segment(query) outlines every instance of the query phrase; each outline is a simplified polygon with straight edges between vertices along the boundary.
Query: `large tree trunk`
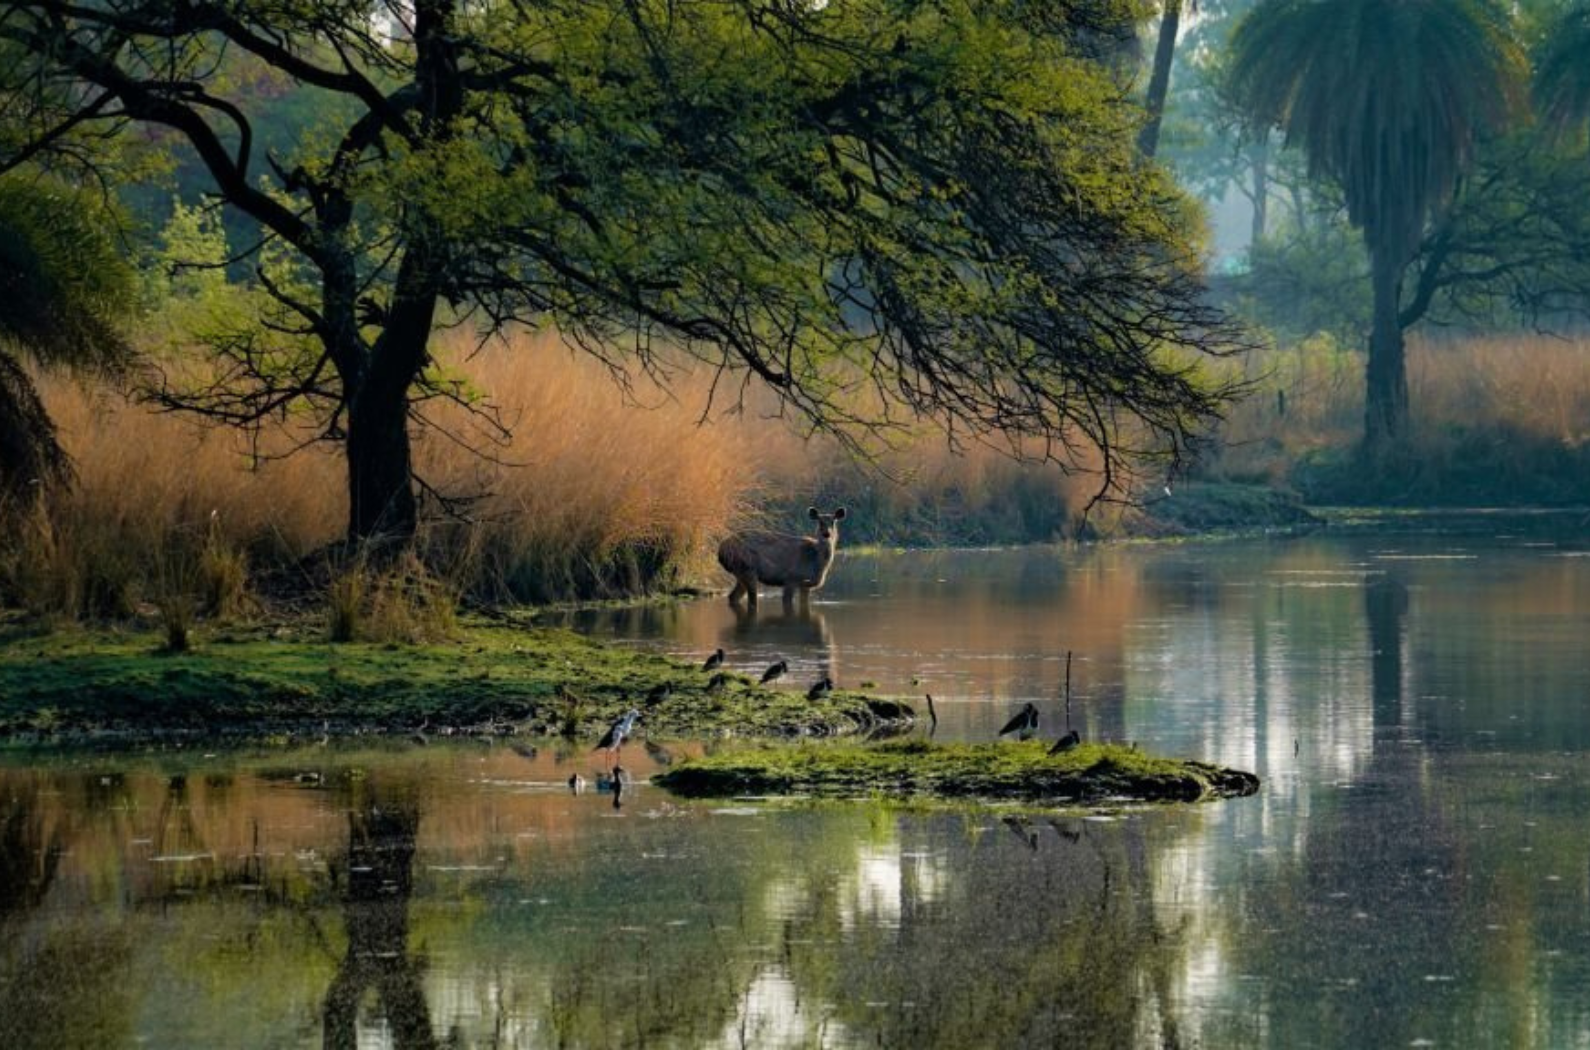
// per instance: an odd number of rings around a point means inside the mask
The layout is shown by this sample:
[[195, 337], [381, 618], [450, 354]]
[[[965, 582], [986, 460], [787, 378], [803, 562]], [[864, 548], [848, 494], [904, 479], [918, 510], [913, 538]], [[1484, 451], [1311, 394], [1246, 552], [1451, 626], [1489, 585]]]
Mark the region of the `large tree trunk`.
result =
[[1145, 101], [1147, 119], [1140, 132], [1139, 147], [1141, 154], [1147, 159], [1155, 156], [1168, 90], [1171, 69], [1178, 33], [1183, 0], [1164, 0], [1153, 67]]
[[[406, 248], [397, 269], [392, 303], [356, 388], [348, 391], [347, 451], [350, 501], [349, 538], [358, 541], [372, 540], [401, 545], [411, 540], [418, 525], [408, 421], [409, 396], [428, 359], [428, 344], [448, 257], [447, 240], [434, 217], [417, 208], [409, 218]], [[416, 0], [413, 37], [416, 50], [415, 75], [424, 100], [420, 115], [425, 130], [438, 142], [446, 143], [463, 102], [453, 30], [453, 0]]]
[[408, 422], [408, 385], [390, 378], [378, 379], [373, 375], [349, 402], [346, 451], [350, 500], [348, 538], [359, 541], [376, 540], [403, 543], [413, 536], [417, 523], [417, 507], [412, 484], [412, 461]]
[[1408, 400], [1403, 331], [1399, 317], [1400, 286], [1404, 261], [1399, 253], [1384, 246], [1371, 246], [1371, 262], [1373, 293], [1373, 320], [1366, 373], [1365, 451], [1373, 458], [1391, 451], [1407, 430]]

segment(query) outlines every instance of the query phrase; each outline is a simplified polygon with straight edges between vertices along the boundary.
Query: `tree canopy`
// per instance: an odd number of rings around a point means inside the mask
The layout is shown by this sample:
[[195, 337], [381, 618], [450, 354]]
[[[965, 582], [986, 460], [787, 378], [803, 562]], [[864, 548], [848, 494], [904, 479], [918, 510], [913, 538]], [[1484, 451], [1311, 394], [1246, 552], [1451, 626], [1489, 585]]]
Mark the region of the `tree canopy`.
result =
[[1370, 449], [1384, 452], [1403, 434], [1408, 408], [1400, 307], [1402, 274], [1418, 252], [1430, 220], [1446, 208], [1482, 137], [1504, 126], [1523, 80], [1524, 61], [1504, 9], [1490, 0], [1267, 0], [1247, 16], [1234, 33], [1229, 74], [1231, 95], [1256, 124], [1283, 127], [1288, 142], [1304, 149], [1312, 172], [1340, 186], [1352, 225], [1361, 228], [1370, 254], [1375, 304], [1367, 370], [1365, 438]]
[[[213, 385], [169, 393], [173, 400], [247, 426], [293, 408], [312, 410], [326, 437], [347, 441], [351, 536], [407, 535], [416, 522], [407, 414], [434, 378], [426, 342], [437, 322], [550, 325], [618, 370], [666, 368], [664, 347], [718, 370], [731, 403], [755, 377], [817, 425], [848, 433], [929, 419], [957, 439], [1007, 441], [1061, 459], [1080, 446], [1103, 450], [1106, 486], [1137, 453], [1179, 460], [1231, 391], [1209, 384], [1197, 360], [1232, 344], [1235, 333], [1201, 298], [1190, 207], [1161, 171], [1137, 163], [1133, 112], [1104, 60], [1130, 28], [1131, 5], [1111, 0], [1048, 3], [878, 0], [806, 5], [754, 0], [690, 5], [633, 0], [465, 3], [432, 0], [377, 9], [330, 0], [284, 5], [267, 0], [0, 1], [0, 38], [26, 55], [12, 100], [29, 103], [28, 141], [134, 123], [174, 130], [200, 157], [222, 202], [259, 223], [255, 275], [277, 304], [262, 323], [219, 339]], [[320, 124], [290, 148], [263, 146], [255, 125], [272, 100], [226, 72], [236, 52], [274, 68], [319, 100]]]

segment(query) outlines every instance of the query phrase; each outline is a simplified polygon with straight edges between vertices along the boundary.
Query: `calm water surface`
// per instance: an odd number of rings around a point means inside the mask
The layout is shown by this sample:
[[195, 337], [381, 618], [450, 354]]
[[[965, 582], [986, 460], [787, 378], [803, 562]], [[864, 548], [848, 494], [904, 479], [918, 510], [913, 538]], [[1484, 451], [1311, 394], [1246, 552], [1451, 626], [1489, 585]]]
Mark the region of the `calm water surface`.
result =
[[[643, 784], [618, 807], [596, 784], [603, 765], [586, 748], [339, 744], [244, 752], [5, 756], [0, 761], [0, 1047], [1021, 1047], [1590, 1047], [1590, 535], [1550, 538], [1493, 525], [1486, 535], [1328, 535], [1273, 542], [846, 557], [806, 616], [767, 603], [754, 621], [717, 602], [582, 618], [585, 631], [697, 657], [722, 644], [742, 671], [787, 656], [794, 688], [828, 672], [844, 685], [936, 697], [939, 739], [987, 739], [1024, 699], [1041, 706], [1045, 736], [1065, 731], [1066, 652], [1072, 653], [1070, 720], [1084, 735], [1251, 768], [1265, 779], [1258, 797], [1208, 806], [1015, 817], [999, 811], [911, 813], [878, 806], [684, 802]], [[640, 778], [700, 745], [656, 740], [626, 748], [623, 763]], [[593, 783], [576, 797], [565, 784], [576, 771]]]

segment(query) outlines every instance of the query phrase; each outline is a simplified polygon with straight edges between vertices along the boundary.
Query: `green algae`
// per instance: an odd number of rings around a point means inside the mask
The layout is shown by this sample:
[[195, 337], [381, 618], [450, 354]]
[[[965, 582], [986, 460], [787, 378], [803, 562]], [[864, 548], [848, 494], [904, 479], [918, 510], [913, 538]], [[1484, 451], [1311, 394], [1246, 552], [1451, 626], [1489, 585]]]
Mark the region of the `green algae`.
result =
[[1197, 801], [1256, 793], [1260, 782], [1253, 774], [1195, 761], [1156, 757], [1123, 745], [1086, 744], [1053, 756], [1045, 742], [961, 744], [937, 744], [915, 738], [872, 745], [835, 742], [741, 749], [691, 760], [655, 778], [657, 784], [685, 796], [785, 795], [794, 794], [828, 797], [956, 798], [1063, 804], [1113, 802]]

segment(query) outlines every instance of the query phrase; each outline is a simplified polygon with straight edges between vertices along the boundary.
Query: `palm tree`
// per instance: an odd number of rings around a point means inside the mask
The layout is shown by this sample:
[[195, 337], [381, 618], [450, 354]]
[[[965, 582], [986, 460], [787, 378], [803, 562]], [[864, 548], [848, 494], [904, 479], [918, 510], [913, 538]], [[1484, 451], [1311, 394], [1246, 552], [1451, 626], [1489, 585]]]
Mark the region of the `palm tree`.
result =
[[1547, 28], [1535, 55], [1534, 97], [1537, 109], [1551, 129], [1560, 133], [1583, 128], [1590, 119], [1590, 60], [1590, 0], [1580, 0], [1560, 11]]
[[1305, 150], [1312, 175], [1332, 179], [1343, 191], [1351, 223], [1361, 230], [1370, 256], [1374, 306], [1366, 378], [1365, 450], [1373, 456], [1388, 451], [1405, 432], [1408, 404], [1400, 298], [1403, 273], [1416, 253], [1427, 224], [1447, 207], [1480, 137], [1505, 123], [1522, 79], [1523, 61], [1504, 8], [1493, 0], [1267, 0], [1240, 23], [1232, 38], [1231, 95], [1251, 122], [1284, 129], [1287, 143]]
[[68, 479], [72, 469], [23, 359], [30, 358], [38, 365], [90, 369], [124, 365], [131, 353], [117, 323], [135, 299], [135, 275], [105, 231], [104, 211], [87, 199], [43, 177], [16, 172], [0, 178], [0, 500]]

